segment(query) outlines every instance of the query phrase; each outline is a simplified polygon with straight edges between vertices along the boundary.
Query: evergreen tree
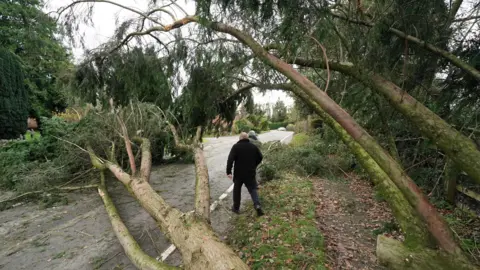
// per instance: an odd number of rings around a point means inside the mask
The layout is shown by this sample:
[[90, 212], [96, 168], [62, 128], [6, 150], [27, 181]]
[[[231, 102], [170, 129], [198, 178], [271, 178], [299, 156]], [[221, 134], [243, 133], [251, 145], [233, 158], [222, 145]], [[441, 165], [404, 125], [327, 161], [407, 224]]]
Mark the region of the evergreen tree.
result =
[[17, 138], [26, 131], [27, 127], [28, 109], [28, 96], [24, 81], [24, 75], [18, 57], [4, 49], [0, 49], [0, 139], [12, 139]]

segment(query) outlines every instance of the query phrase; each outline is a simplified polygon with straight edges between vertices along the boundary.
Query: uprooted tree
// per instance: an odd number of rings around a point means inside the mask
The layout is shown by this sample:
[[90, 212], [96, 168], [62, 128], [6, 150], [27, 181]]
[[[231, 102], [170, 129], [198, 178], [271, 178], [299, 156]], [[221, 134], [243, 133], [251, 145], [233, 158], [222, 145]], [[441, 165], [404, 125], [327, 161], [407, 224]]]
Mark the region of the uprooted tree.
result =
[[[365, 88], [389, 101], [391, 108], [402, 115], [414, 127], [438, 146], [458, 168], [466, 172], [476, 183], [480, 182], [480, 152], [470, 138], [461, 133], [413, 96], [425, 89], [427, 97], [435, 92], [434, 82], [435, 74], [450, 63], [460, 70], [475, 78], [476, 68], [450, 53], [445, 53], [452, 30], [467, 31], [459, 26], [452, 27], [461, 0], [456, 0], [450, 9], [442, 0], [423, 3], [399, 1], [385, 1], [380, 4], [362, 0], [363, 6], [355, 6], [349, 1], [341, 1], [337, 3], [308, 1], [285, 1], [260, 3], [256, 1], [197, 1], [198, 15], [177, 20], [172, 13], [158, 3], [145, 13], [111, 1], [76, 1], [59, 13], [64, 12], [76, 4], [101, 2], [113, 4], [129, 10], [139, 16], [140, 24], [135, 24], [133, 20], [123, 24], [117, 42], [106, 47], [106, 51], [116, 51], [135, 37], [152, 36], [166, 51], [166, 57], [173, 57], [178, 61], [177, 67], [187, 66], [197, 60], [216, 59], [217, 73], [229, 78], [228, 83], [251, 83], [251, 77], [254, 72], [258, 81], [269, 82], [294, 83], [288, 87], [276, 88], [292, 91], [313, 108], [339, 135], [350, 148], [370, 175], [374, 183], [390, 196], [386, 197], [409, 240], [404, 244], [393, 244], [380, 237], [377, 251], [381, 261], [395, 268], [401, 268], [404, 254], [415, 251], [421, 254], [413, 263], [414, 267], [420, 268], [426, 265], [447, 269], [454, 265], [458, 267], [471, 268], [451, 230], [420, 189], [405, 172], [398, 159], [393, 157], [329, 95], [328, 87], [334, 77], [337, 81], [353, 79], [363, 84]], [[173, 48], [167, 46], [161, 39], [173, 30], [193, 25], [194, 30], [204, 35], [196, 36], [197, 40], [182, 38], [181, 32], [171, 37]], [[428, 22], [444, 20], [444, 24], [432, 31], [428, 26]], [[312, 68], [319, 75], [315, 79], [303, 72], [303, 68]], [[238, 28], [218, 21], [240, 20], [242, 24]], [[394, 29], [388, 25], [395, 21], [396, 16], [405, 16], [397, 19], [405, 23]], [[201, 48], [192, 55], [186, 52], [189, 45]], [[164, 24], [163, 15], [175, 20], [170, 24]], [[410, 35], [411, 29], [417, 30], [414, 36], [422, 36], [423, 41]], [[228, 65], [236, 67], [235, 72], [225, 72]], [[365, 30], [359, 26], [375, 29], [374, 31]], [[325, 84], [325, 92], [320, 88], [319, 84]], [[174, 7], [181, 12], [181, 7], [174, 3]], [[121, 174], [126, 180], [133, 177]], [[67, 12], [67, 19], [75, 15]], [[351, 39], [347, 39], [345, 34], [353, 35]], [[247, 91], [253, 87], [247, 86], [243, 88]], [[434, 250], [437, 244], [441, 252]], [[390, 16], [379, 16], [387, 12]], [[301, 69], [295, 68], [292, 64], [298, 65]], [[186, 261], [191, 262], [187, 254]]]

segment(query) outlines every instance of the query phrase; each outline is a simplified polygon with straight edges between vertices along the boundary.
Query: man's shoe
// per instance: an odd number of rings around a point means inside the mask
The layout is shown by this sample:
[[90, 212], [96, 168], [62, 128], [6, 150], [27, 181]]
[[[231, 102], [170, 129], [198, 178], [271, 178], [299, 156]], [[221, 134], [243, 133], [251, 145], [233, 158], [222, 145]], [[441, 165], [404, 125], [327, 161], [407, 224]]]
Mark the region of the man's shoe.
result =
[[257, 216], [259, 217], [264, 215], [264, 213], [261, 208], [262, 207], [258, 206], [256, 208]]
[[238, 209], [235, 209], [232, 207], [231, 211], [236, 214], [239, 214], [240, 213]]

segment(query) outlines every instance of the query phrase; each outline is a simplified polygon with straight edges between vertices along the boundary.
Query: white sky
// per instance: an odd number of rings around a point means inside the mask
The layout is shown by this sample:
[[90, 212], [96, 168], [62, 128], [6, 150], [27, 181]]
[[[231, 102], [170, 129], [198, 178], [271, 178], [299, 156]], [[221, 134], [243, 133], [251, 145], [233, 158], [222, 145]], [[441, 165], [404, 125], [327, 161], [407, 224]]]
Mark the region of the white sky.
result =
[[[85, 44], [88, 49], [93, 49], [109, 40], [113, 35], [116, 28], [116, 20], [121, 21], [134, 15], [134, 13], [116, 6], [106, 3], [97, 3], [96, 2], [92, 19], [94, 25], [93, 27], [86, 24], [80, 25], [79, 33], [84, 35]], [[261, 104], [270, 103], [275, 103], [278, 99], [283, 100], [287, 106], [293, 106], [293, 99], [281, 91], [269, 91], [264, 95], [254, 91], [254, 97], [255, 103]], [[123, 0], [118, 2], [126, 6], [133, 7], [143, 11], [147, 10], [149, 0]], [[45, 8], [47, 12], [55, 11], [67, 5], [73, 1], [69, 0], [46, 0], [47, 4]], [[194, 14], [195, 10], [195, 3], [190, 0], [180, 0], [176, 2], [190, 15]], [[83, 49], [80, 47], [71, 47], [76, 61], [81, 61], [83, 57]], [[177, 14], [180, 19], [182, 14]]]

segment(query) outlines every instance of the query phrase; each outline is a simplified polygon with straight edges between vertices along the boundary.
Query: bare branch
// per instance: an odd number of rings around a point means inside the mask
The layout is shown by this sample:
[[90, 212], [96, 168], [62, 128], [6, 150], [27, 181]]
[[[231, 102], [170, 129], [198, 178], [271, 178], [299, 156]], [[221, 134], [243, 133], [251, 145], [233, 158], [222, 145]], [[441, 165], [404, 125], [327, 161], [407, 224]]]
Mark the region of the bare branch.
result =
[[78, 4], [85, 3], [106, 3], [114, 5], [130, 11], [139, 15], [157, 24], [162, 25], [159, 21], [154, 19], [150, 17], [146, 14], [140, 11], [133, 8], [129, 7], [126, 6], [113, 1], [107, 0], [79, 0], [71, 3], [65, 7], [61, 8], [57, 11], [58, 16], [60, 17], [62, 13], [69, 9]]
[[117, 119], [121, 127], [125, 144], [125, 145], [129, 159], [131, 171], [133, 176], [136, 172], [136, 168], [135, 159], [132, 148], [131, 142], [129, 138], [127, 129], [125, 123], [121, 120], [119, 116], [117, 114]]
[[469, 17], [454, 19], [453, 22], [463, 22], [472, 20], [476, 20], [480, 19], [480, 16], [469, 16]]

